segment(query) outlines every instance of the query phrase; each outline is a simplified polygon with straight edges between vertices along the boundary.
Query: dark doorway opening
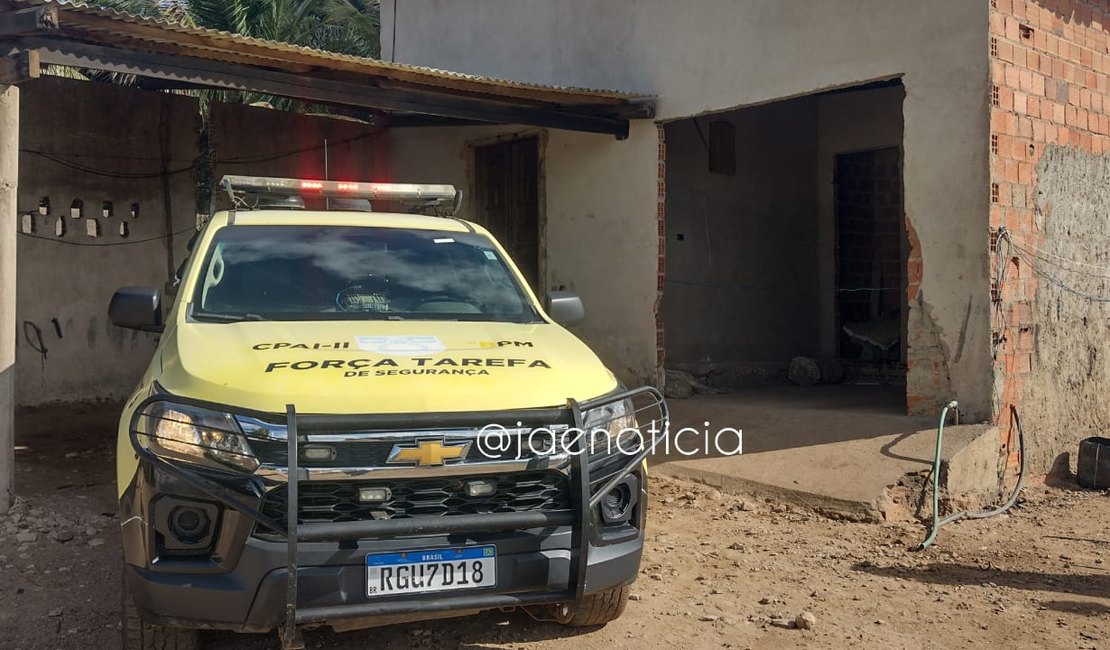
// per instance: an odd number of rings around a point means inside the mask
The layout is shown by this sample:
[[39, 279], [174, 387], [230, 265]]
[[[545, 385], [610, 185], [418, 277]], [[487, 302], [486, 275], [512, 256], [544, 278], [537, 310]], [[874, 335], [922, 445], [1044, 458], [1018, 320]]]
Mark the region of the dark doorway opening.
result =
[[506, 248], [533, 290], [540, 292], [540, 258], [541, 254], [539, 196], [539, 140], [535, 136], [475, 147], [475, 182], [477, 214], [475, 219], [488, 229]]
[[[896, 79], [672, 121], [665, 124], [665, 272], [661, 310], [666, 370], [684, 372], [712, 390], [739, 391], [790, 382], [808, 386], [814, 382], [873, 386], [877, 410], [905, 403], [906, 238], [902, 196], [903, 86]], [[812, 391], [801, 394], [815, 400], [835, 399], [839, 393], [848, 404], [855, 389]], [[683, 377], [672, 372], [673, 384]]]
[[900, 152], [897, 146], [836, 155], [834, 172], [836, 232], [836, 314], [838, 351], [849, 379], [870, 380], [886, 384], [905, 384], [905, 312], [907, 243], [904, 234]]

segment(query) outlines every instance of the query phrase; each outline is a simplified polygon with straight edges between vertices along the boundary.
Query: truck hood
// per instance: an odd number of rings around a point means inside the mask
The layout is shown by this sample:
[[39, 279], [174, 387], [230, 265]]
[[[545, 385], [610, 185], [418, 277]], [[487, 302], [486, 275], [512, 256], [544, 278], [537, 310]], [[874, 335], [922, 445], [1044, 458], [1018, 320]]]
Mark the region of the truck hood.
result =
[[282, 414], [291, 402], [300, 413], [343, 414], [474, 411], [561, 406], [570, 398], [585, 400], [616, 390], [618, 381], [583, 343], [559, 325], [476, 322], [376, 321], [248, 322], [230, 323], [180, 323], [165, 334], [157, 380], [169, 393], [241, 408]]

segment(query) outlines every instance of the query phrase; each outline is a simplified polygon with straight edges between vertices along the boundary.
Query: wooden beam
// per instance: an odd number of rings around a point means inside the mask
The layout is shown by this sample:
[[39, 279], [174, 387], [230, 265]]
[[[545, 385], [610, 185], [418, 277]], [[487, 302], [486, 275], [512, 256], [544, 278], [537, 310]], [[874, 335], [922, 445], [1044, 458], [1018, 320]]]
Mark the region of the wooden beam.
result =
[[308, 75], [298, 75], [259, 68], [190, 57], [159, 54], [43, 38], [25, 38], [17, 41], [17, 48], [38, 49], [43, 63], [86, 68], [194, 84], [199, 86], [258, 92], [306, 100], [391, 111], [399, 111], [491, 123], [510, 123], [576, 131], [610, 134], [622, 139], [627, 137], [629, 125], [625, 119], [575, 113], [572, 109], [540, 108], [464, 97], [445, 92], [387, 89], [364, 83], [328, 80]]
[[16, 84], [39, 77], [41, 73], [41, 64], [38, 50], [25, 50], [6, 56], [0, 57], [0, 84]]
[[0, 36], [7, 37], [33, 34], [38, 32], [58, 30], [58, 8], [54, 6], [38, 6], [30, 8], [0, 13]]

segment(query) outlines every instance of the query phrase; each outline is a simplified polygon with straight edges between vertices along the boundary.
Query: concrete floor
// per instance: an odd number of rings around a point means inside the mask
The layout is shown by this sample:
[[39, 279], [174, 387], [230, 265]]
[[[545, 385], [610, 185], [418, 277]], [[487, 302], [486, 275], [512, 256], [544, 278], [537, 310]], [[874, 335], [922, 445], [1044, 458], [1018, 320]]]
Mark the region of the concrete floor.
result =
[[[743, 455], [726, 457], [707, 454], [688, 460], [674, 453], [653, 457], [654, 471], [711, 484], [726, 490], [790, 499], [810, 506], [866, 519], [881, 518], [885, 491], [907, 474], [929, 469], [933, 461], [937, 416], [913, 417], [904, 415], [904, 387], [834, 385], [811, 387], [781, 386], [743, 390], [734, 393], [668, 400], [672, 432], [685, 425], [713, 433], [722, 427], [743, 429]], [[946, 427], [944, 457], [951, 457], [984, 433], [982, 427]]]

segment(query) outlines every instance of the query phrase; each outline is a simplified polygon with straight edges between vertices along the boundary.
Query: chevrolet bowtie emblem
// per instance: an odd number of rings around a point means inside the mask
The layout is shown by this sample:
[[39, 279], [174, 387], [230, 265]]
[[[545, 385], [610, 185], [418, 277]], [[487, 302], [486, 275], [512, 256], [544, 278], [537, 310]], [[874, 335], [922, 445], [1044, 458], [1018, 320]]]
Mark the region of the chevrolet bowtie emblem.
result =
[[442, 440], [422, 440], [413, 445], [394, 445], [386, 462], [390, 464], [407, 464], [419, 466], [440, 466], [450, 463], [464, 460], [472, 442], [447, 443]]

